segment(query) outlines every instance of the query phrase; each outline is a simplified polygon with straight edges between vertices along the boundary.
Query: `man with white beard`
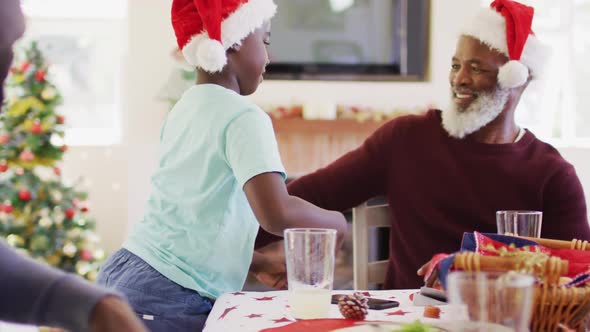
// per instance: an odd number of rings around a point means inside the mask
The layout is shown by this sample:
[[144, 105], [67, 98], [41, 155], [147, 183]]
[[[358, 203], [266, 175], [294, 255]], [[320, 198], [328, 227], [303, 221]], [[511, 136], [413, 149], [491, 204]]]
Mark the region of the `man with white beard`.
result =
[[[554, 148], [536, 138], [530, 131], [520, 127], [515, 122], [514, 115], [517, 104], [529, 81], [535, 79], [543, 65], [545, 50], [531, 30], [533, 8], [508, 0], [496, 0], [466, 27], [459, 38], [450, 68], [451, 106], [444, 111], [430, 110], [424, 114], [399, 117], [382, 126], [357, 149], [345, 155], [325, 168], [291, 182], [288, 187], [289, 192], [325, 209], [345, 211], [375, 196], [385, 196], [391, 208], [390, 257], [384, 288], [417, 288], [424, 282], [415, 272], [436, 253], [457, 251], [464, 231], [496, 232], [495, 212], [499, 210], [535, 210], [543, 212], [542, 236], [548, 238], [590, 240], [584, 193], [573, 166], [564, 160]], [[272, 239], [265, 234], [259, 233], [260, 246]]]

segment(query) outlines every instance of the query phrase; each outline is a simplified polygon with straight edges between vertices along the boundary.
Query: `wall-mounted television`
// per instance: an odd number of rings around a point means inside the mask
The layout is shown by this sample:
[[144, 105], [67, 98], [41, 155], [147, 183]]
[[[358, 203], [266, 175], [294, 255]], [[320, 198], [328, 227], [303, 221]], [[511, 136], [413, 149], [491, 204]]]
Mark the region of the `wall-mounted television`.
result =
[[277, 15], [272, 19], [271, 42], [269, 53], [272, 62], [267, 68], [267, 78], [273, 79], [338, 80], [423, 80], [427, 71], [428, 36], [430, 0], [275, 0], [278, 7]]

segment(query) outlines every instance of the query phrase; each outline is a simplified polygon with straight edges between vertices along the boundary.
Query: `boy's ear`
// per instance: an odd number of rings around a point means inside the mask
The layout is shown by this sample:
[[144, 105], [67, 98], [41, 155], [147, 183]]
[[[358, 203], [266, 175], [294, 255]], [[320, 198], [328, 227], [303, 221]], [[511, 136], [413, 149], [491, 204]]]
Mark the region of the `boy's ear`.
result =
[[233, 51], [237, 52], [240, 51], [241, 47], [241, 45], [237, 43], [233, 45], [227, 50], [229, 51]]

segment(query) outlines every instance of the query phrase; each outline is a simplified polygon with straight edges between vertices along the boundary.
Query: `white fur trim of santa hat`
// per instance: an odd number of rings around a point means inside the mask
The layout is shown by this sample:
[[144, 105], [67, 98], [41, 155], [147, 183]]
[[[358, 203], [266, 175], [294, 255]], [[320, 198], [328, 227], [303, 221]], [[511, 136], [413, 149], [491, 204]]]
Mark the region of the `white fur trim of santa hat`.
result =
[[[510, 60], [500, 68], [498, 75], [498, 83], [503, 88], [513, 88], [521, 86], [527, 82], [529, 75], [534, 79], [539, 78], [543, 72], [543, 68], [550, 53], [549, 47], [541, 43], [535, 35], [529, 33], [520, 60]], [[491, 48], [509, 57], [506, 35], [506, 22], [504, 16], [498, 12], [492, 9], [487, 8], [480, 11], [473, 19], [470, 23], [461, 30], [461, 34], [473, 37], [479, 40]]]
[[241, 41], [275, 15], [277, 7], [272, 0], [249, 0], [226, 18], [221, 24], [221, 42], [209, 38], [207, 32], [204, 31], [192, 37], [190, 41], [183, 47], [182, 52], [187, 62], [191, 65], [202, 68], [204, 70], [212, 73], [221, 71], [227, 62], [226, 55], [226, 50], [237, 44], [241, 44]]

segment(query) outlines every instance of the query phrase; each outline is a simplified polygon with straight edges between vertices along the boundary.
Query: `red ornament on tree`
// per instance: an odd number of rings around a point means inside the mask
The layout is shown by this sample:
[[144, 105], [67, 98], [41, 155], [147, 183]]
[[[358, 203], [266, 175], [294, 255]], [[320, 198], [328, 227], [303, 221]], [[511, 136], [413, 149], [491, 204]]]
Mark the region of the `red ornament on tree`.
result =
[[55, 167], [53, 169], [54, 174], [59, 176], [60, 174], [61, 176], [61, 170], [59, 169], [61, 168]]
[[35, 79], [40, 82], [44, 81], [45, 79], [46, 72], [43, 70], [38, 70], [35, 74]]
[[67, 151], [68, 147], [67, 145], [62, 145], [60, 148], [61, 151], [63, 152]]
[[14, 209], [12, 205], [10, 204], [2, 204], [1, 207], [2, 212], [7, 213], [5, 214], [10, 214], [12, 213]]
[[25, 149], [20, 153], [19, 158], [23, 161], [29, 162], [34, 160], [35, 156], [31, 150], [27, 149]]
[[73, 208], [69, 208], [65, 210], [65, 215], [67, 219], [71, 219], [73, 218], [75, 214], [75, 210]]
[[0, 163], [0, 173], [3, 173], [7, 171], [8, 169], [8, 164], [4, 163]]
[[84, 213], [88, 211], [88, 203], [84, 201], [81, 201], [76, 198], [74, 198], [72, 202], [75, 208], [77, 208], [82, 212]]
[[29, 68], [31, 63], [29, 61], [25, 61], [19, 66], [18, 70], [21, 72], [24, 72]]
[[31, 200], [32, 196], [30, 192], [26, 189], [20, 189], [18, 193], [18, 197], [23, 201], [27, 201]]
[[35, 121], [30, 130], [32, 134], [41, 134], [43, 130], [40, 122], [39, 121]]
[[0, 144], [5, 144], [9, 142], [10, 140], [10, 136], [3, 134], [1, 135], [0, 136]]
[[61, 115], [58, 115], [56, 118], [56, 122], [59, 124], [63, 124], [65, 121], [65, 117]]
[[91, 261], [93, 259], [93, 255], [91, 251], [86, 249], [83, 249], [80, 253], [80, 258], [84, 261]]

